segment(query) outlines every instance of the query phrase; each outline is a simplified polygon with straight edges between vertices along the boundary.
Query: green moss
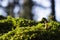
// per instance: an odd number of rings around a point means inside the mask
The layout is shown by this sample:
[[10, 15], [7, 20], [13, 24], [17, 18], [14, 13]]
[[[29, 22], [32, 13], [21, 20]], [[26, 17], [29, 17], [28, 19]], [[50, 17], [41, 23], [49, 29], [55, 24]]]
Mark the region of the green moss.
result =
[[[35, 23], [34, 21], [21, 18], [15, 19], [17, 18], [13, 18], [9, 16], [9, 17], [6, 18], [8, 19], [0, 20], [0, 40], [60, 40], [60, 23], [55, 21], [51, 21], [50, 23], [50, 21], [46, 22], [48, 23], [40, 22]], [[48, 27], [48, 30], [45, 28]], [[44, 19], [43, 21], [45, 21]], [[47, 25], [47, 26], [46, 27], [46, 25]]]

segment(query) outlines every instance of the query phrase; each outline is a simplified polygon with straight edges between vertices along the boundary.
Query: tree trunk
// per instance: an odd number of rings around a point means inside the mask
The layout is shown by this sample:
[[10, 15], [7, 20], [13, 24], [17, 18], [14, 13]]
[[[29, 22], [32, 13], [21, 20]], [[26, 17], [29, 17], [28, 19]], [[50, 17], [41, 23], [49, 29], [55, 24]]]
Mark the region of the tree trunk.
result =
[[52, 10], [52, 11], [51, 15], [54, 16], [53, 18], [54, 22], [56, 19], [55, 18], [55, 1], [53, 0], [51, 0], [52, 6], [51, 4]]
[[[32, 21], [33, 16], [31, 12], [31, 11], [33, 4], [32, 0], [24, 0], [23, 9], [23, 13], [20, 13], [21, 16], [20, 17], [26, 18], [27, 19], [31, 19]], [[21, 15], [21, 14], [22, 14], [23, 15]]]

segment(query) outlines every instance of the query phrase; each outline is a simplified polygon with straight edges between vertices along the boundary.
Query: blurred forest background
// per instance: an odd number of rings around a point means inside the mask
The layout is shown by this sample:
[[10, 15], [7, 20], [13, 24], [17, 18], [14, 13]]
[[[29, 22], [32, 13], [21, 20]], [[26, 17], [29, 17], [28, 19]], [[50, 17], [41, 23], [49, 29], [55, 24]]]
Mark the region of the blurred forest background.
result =
[[0, 16], [3, 15], [1, 16], [7, 17], [9, 15], [15, 18], [19, 18], [20, 17], [33, 20], [38, 21], [40, 21], [44, 16], [47, 20], [49, 15], [51, 15], [55, 17], [52, 19], [59, 21], [60, 23], [60, 0], [0, 0]]

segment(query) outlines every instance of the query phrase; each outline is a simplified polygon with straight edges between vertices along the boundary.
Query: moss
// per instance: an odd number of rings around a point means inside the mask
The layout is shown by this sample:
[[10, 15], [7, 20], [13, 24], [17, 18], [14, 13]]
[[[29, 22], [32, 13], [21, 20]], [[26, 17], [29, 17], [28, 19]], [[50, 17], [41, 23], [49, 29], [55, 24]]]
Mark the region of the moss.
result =
[[[19, 19], [13, 18], [9, 16], [9, 17], [6, 18], [8, 19], [0, 20], [0, 32], [1, 36], [0, 34], [0, 40], [60, 40], [60, 23], [55, 21], [48, 21], [47, 23], [43, 22], [44, 23], [40, 22], [35, 23], [33, 20], [29, 20], [22, 18], [17, 18]], [[47, 24], [49, 28], [47, 29], [46, 30]], [[44, 19], [43, 21], [45, 21]]]

